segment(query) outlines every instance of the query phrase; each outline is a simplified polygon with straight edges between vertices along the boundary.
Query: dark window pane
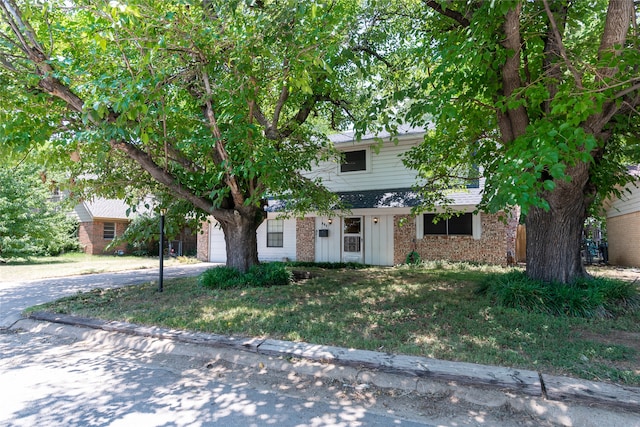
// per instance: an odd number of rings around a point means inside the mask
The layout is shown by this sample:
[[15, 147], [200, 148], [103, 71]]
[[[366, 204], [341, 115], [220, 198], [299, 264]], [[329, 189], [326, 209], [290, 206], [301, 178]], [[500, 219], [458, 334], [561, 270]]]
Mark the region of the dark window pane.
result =
[[275, 233], [268, 233], [267, 238], [267, 247], [283, 247], [283, 233], [277, 233], [273, 232]]
[[433, 221], [436, 216], [435, 214], [424, 214], [424, 235], [447, 235], [447, 227], [446, 220], [441, 219], [434, 225]]
[[344, 252], [360, 252], [361, 248], [360, 244], [361, 240], [359, 236], [344, 236]]
[[283, 247], [283, 238], [284, 224], [283, 220], [267, 220], [267, 247]]
[[350, 151], [344, 153], [344, 160], [341, 166], [341, 172], [362, 171], [366, 170], [366, 150], [360, 150], [358, 151]]
[[103, 239], [107, 240], [111, 240], [115, 238], [115, 223], [111, 222], [107, 222], [103, 224]]
[[359, 234], [361, 231], [361, 218], [357, 217], [353, 218], [345, 218], [344, 221], [344, 233], [349, 234]]
[[448, 220], [448, 234], [453, 235], [472, 235], [472, 213], [466, 213], [459, 216], [450, 218]]

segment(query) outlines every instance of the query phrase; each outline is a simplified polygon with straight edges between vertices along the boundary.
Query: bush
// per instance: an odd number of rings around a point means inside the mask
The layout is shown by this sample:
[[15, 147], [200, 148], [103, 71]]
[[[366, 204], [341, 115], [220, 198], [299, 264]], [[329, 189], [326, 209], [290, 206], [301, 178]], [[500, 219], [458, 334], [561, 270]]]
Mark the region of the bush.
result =
[[236, 269], [222, 266], [209, 269], [202, 273], [199, 278], [199, 281], [202, 286], [213, 289], [225, 289], [230, 288], [243, 287], [245, 282], [243, 279], [242, 274]]
[[582, 279], [571, 284], [567, 285], [530, 280], [524, 272], [514, 271], [509, 273], [489, 276], [478, 288], [478, 293], [488, 295], [496, 304], [506, 307], [557, 315], [564, 315], [574, 317], [611, 317], [627, 312], [640, 309], [640, 295], [635, 284], [612, 279], [600, 278]]
[[283, 263], [275, 262], [256, 265], [250, 268], [248, 272], [243, 274], [236, 269], [224, 266], [210, 269], [201, 274], [199, 280], [200, 284], [208, 288], [215, 289], [243, 288], [250, 287], [267, 287], [289, 285], [292, 281], [292, 274]]

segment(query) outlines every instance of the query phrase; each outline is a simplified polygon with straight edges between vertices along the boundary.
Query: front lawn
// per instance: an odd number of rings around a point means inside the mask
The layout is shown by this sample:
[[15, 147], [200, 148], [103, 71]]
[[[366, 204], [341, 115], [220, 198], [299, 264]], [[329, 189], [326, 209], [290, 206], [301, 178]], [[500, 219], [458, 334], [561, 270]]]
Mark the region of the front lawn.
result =
[[155, 284], [108, 290], [96, 290], [35, 308], [83, 316], [212, 333], [262, 337], [431, 357], [442, 359], [523, 368], [542, 372], [640, 386], [640, 313], [636, 311], [613, 318], [575, 318], [522, 311], [497, 306], [489, 297], [477, 294], [478, 284], [491, 272], [507, 272], [499, 267], [476, 267], [465, 264], [452, 265], [439, 263], [430, 266], [331, 270], [309, 267], [313, 277], [287, 286], [217, 290], [208, 289], [199, 285], [197, 277], [165, 281], [165, 293], [157, 293]]

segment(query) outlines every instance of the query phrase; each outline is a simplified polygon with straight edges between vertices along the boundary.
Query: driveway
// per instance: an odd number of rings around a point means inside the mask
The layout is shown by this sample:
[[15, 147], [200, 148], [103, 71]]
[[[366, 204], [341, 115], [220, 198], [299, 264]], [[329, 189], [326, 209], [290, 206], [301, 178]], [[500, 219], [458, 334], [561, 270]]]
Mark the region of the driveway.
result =
[[[114, 288], [156, 281], [159, 277], [159, 268], [138, 270], [62, 277], [21, 282], [0, 282], [0, 329], [6, 329], [21, 317], [20, 313], [25, 309], [32, 306], [52, 301], [78, 292], [87, 291], [97, 288]], [[202, 272], [217, 265], [210, 263], [200, 263], [181, 266], [164, 267], [162, 276], [166, 279], [199, 275]]]

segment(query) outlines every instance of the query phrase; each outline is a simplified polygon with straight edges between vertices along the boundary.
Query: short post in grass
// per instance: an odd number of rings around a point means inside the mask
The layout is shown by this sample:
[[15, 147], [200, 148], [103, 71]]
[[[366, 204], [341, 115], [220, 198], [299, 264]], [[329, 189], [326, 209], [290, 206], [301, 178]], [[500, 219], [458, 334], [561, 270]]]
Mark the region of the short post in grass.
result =
[[164, 225], [165, 219], [166, 209], [160, 209], [160, 229], [159, 252], [159, 273], [158, 292], [163, 292], [163, 261], [164, 255], [163, 257], [164, 247]]

